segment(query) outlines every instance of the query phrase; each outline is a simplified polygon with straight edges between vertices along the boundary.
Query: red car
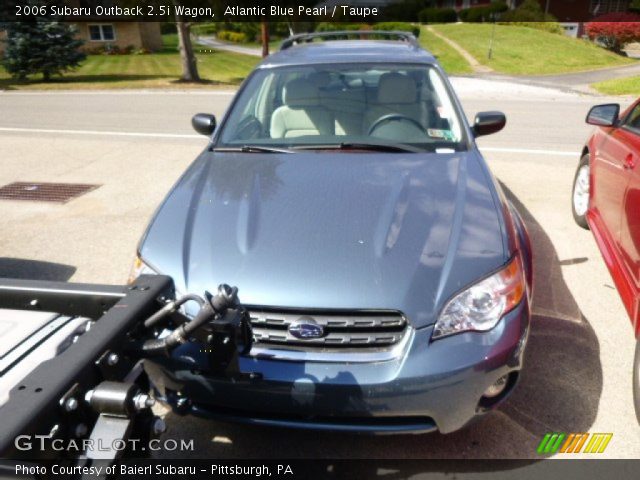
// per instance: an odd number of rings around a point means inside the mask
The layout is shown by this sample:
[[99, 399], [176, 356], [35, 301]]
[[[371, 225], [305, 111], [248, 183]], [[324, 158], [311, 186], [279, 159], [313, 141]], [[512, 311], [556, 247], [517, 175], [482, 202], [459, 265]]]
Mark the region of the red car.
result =
[[620, 115], [620, 106], [616, 104], [599, 105], [592, 108], [587, 116], [586, 123], [597, 126], [584, 148], [574, 179], [572, 201], [573, 215], [579, 226], [591, 229], [631, 320], [637, 341], [633, 373], [633, 387], [636, 415], [640, 423], [640, 99]]

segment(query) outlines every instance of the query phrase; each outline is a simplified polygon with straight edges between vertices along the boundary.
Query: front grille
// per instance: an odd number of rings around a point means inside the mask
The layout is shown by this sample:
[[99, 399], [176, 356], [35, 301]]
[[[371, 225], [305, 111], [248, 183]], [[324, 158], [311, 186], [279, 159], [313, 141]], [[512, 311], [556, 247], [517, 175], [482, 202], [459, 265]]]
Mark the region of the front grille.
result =
[[[264, 347], [287, 348], [299, 350], [327, 350], [342, 351], [348, 349], [383, 349], [398, 344], [405, 334], [407, 329], [407, 322], [403, 315], [397, 312], [356, 312], [342, 313], [324, 312], [320, 313], [310, 312], [276, 312], [251, 309], [250, 314], [256, 345]], [[289, 331], [289, 327], [296, 322], [309, 323], [314, 323], [322, 327], [324, 331], [323, 335], [318, 338], [298, 338]]]

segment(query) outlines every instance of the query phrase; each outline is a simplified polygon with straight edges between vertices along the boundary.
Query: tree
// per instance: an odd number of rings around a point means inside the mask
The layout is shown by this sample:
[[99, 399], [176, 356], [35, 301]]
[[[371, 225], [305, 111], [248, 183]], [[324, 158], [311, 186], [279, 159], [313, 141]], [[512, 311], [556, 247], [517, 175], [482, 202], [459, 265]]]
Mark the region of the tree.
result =
[[[182, 67], [182, 74], [179, 80], [190, 82], [197, 82], [201, 81], [197, 67], [197, 61], [191, 40], [190, 23], [184, 21], [176, 11], [176, 23]], [[174, 0], [174, 5], [178, 5], [178, 2]]]
[[262, 57], [265, 57], [269, 55], [269, 22], [263, 19], [261, 22], [261, 35], [262, 53]]
[[65, 72], [78, 66], [87, 56], [79, 50], [83, 42], [75, 37], [75, 29], [71, 26], [62, 22], [47, 20], [40, 18], [34, 21], [24, 22], [9, 22], [6, 28], [7, 36], [4, 57], [2, 63], [7, 71], [15, 78], [23, 80], [29, 75], [41, 73], [45, 81], [49, 81], [53, 75], [61, 75]]
[[602, 44], [604, 47], [617, 53], [621, 52], [626, 44], [640, 40], [640, 15], [631, 13], [611, 13], [596, 17], [593, 21], [586, 24], [585, 30], [590, 39], [595, 40]]

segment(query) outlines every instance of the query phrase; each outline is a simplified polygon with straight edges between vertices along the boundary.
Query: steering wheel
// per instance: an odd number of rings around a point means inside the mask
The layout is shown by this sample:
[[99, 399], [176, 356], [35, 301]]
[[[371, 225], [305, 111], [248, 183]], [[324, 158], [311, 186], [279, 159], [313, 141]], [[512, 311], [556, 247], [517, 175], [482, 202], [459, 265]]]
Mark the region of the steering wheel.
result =
[[369, 128], [368, 135], [372, 135], [373, 132], [383, 124], [393, 121], [402, 121], [410, 123], [417, 128], [422, 132], [424, 131], [424, 127], [416, 120], [405, 115], [397, 113], [392, 113], [383, 116], [377, 119]]
[[235, 139], [246, 139], [255, 138], [262, 133], [262, 124], [255, 116], [251, 115], [244, 118], [238, 125], [236, 132]]

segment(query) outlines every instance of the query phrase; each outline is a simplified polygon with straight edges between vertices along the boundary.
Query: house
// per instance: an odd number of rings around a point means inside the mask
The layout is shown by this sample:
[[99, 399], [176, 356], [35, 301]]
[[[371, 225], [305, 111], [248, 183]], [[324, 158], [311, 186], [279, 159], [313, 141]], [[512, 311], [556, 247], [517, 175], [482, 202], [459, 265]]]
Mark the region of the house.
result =
[[[120, 49], [130, 48], [136, 50], [144, 49], [152, 52], [162, 49], [162, 37], [159, 22], [125, 22], [114, 19], [102, 18], [98, 21], [68, 22], [76, 27], [76, 36], [85, 42], [81, 49], [89, 53], [107, 48], [116, 47]], [[4, 50], [3, 41], [6, 37], [6, 32], [0, 30], [0, 56]]]
[[[84, 41], [83, 50], [89, 52], [111, 48], [156, 51], [162, 49], [162, 37], [159, 22], [146, 22], [124, 21], [127, 19], [120, 17], [97, 16], [93, 18], [89, 16], [75, 17], [69, 16], [62, 19], [76, 27], [78, 38]], [[65, 0], [64, 5], [75, 11], [84, 11], [95, 12], [98, 6], [106, 8], [117, 5], [117, 0]], [[6, 37], [6, 32], [0, 31], [0, 54], [3, 50], [2, 40]]]
[[[559, 22], [576, 23], [589, 21], [595, 16], [613, 12], [626, 12], [629, 6], [630, 0], [538, 0], [543, 10], [557, 18]], [[491, 4], [493, 0], [438, 0], [437, 2], [439, 7], [453, 8], [458, 10]], [[524, 0], [506, 0], [510, 8], [516, 8]]]
[[[496, 0], [437, 0], [436, 2], [439, 8], [452, 8], [458, 11], [464, 9], [482, 6], [487, 5], [491, 3]], [[515, 4], [518, 0], [506, 0], [506, 2], [510, 8], [515, 8]]]
[[79, 22], [74, 22], [77, 32], [77, 36], [85, 42], [82, 49], [89, 52], [94, 51], [103, 47], [116, 47], [121, 49], [132, 48], [137, 50], [142, 49], [150, 51], [159, 51], [162, 47], [162, 38], [159, 22], [145, 22], [117, 21], [117, 19], [106, 19], [102, 18], [98, 21], [94, 22], [89, 21]]

